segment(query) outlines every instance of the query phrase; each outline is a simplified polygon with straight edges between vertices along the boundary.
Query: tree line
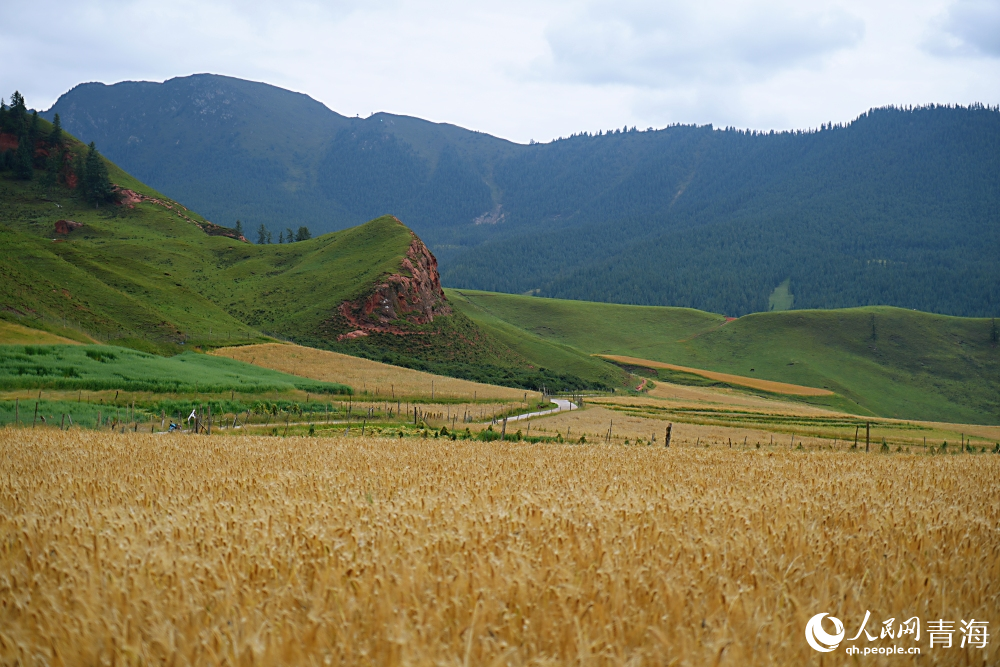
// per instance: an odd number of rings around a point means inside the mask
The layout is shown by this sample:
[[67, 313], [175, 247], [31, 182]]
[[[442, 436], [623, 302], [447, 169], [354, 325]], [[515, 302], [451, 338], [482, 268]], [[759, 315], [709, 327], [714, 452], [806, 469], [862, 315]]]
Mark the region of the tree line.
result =
[[[312, 237], [310, 230], [305, 226], [300, 226], [294, 234], [291, 228], [287, 228], [279, 233], [278, 240], [279, 244], [296, 242], [308, 240]], [[257, 231], [257, 244], [271, 244], [273, 241], [273, 236], [271, 230], [262, 222]], [[237, 224], [237, 230], [241, 232], [243, 227], [238, 219]]]
[[52, 187], [59, 185], [78, 190], [84, 199], [95, 206], [116, 201], [117, 196], [105, 163], [93, 142], [84, 150], [74, 145], [62, 129], [60, 117], [56, 114], [51, 124], [39, 118], [37, 111], [28, 112], [24, 96], [16, 90], [11, 96], [10, 107], [0, 98], [0, 147], [14, 143], [17, 147], [5, 147], [0, 154], [0, 172], [9, 172], [14, 179], [33, 180], [40, 171], [40, 180], [45, 186]]

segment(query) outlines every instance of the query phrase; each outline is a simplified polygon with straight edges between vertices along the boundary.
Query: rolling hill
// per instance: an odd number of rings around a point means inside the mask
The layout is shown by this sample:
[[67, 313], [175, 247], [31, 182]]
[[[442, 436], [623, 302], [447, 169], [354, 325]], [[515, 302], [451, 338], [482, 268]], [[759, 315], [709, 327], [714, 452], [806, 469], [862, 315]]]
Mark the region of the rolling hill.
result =
[[[564, 390], [624, 386], [629, 370], [667, 381], [693, 381], [681, 371], [630, 364], [623, 369], [593, 355], [621, 355], [673, 365], [831, 390], [834, 396], [806, 396], [799, 400], [862, 414], [984, 423], [1000, 421], [998, 333], [994, 320], [943, 316], [887, 307], [757, 313], [736, 320], [694, 309], [619, 305], [440, 288], [435, 257], [414, 232], [390, 215], [354, 227], [289, 244], [256, 245], [242, 240], [237, 230], [216, 225], [135, 179], [108, 161], [102, 163], [116, 189], [118, 203], [89, 203], [80, 190], [87, 176], [76, 177], [79, 162], [97, 156], [68, 135], [59, 151], [51, 145], [52, 128], [46, 121], [25, 118], [16, 131], [33, 140], [31, 179], [20, 178], [10, 150], [0, 154], [6, 168], [0, 174], [0, 317], [81, 342], [103, 341], [162, 355], [279, 338], [421, 370], [516, 387]], [[0, 142], [22, 148], [7, 114]]]
[[698, 126], [583, 133], [545, 144], [521, 145], [451, 125], [383, 113], [347, 119], [306, 96], [267, 85], [212, 75], [197, 75], [156, 83], [83, 84], [64, 94], [44, 116], [60, 113], [68, 129], [98, 146], [139, 178], [227, 226], [241, 219], [249, 229], [307, 225], [319, 232], [339, 230], [388, 213], [407, 221], [441, 261], [445, 285], [593, 301], [692, 307], [733, 316], [764, 311], [779, 303], [802, 309], [889, 305], [951, 315], [996, 316], [1000, 304], [1000, 144], [1000, 111], [982, 106], [872, 109], [846, 125], [825, 124], [817, 131], [762, 133]]
[[[975, 423], [1000, 423], [1000, 326], [993, 319], [957, 318], [886, 307], [758, 313], [730, 321], [723, 317], [687, 309], [582, 302], [462, 290], [448, 290], [449, 299], [456, 308], [499, 337], [556, 344], [562, 349], [595, 354], [618, 355], [829, 390], [837, 394], [832, 397], [801, 397], [804, 401], [856, 413], [902, 418]], [[653, 369], [646, 370], [652, 377], [669, 381], [689, 382], [680, 374]]]
[[[53, 128], [44, 120], [34, 120], [31, 178], [17, 178], [13, 168], [0, 172], [0, 317], [48, 329], [54, 334], [96, 339], [160, 354], [173, 354], [192, 347], [208, 348], [283, 338], [471, 379], [529, 388], [565, 389], [617, 385], [624, 374], [577, 353], [591, 373], [587, 378], [549, 370], [542, 355], [527, 359], [452, 310], [440, 289], [435, 259], [420, 239], [397, 219], [387, 215], [346, 230], [288, 244], [261, 246], [245, 242], [235, 230], [215, 225], [128, 175], [109, 161], [104, 163], [119, 202], [93, 205], [83, 198], [74, 166], [88, 150], [68, 134], [59, 150], [60, 178], [46, 181], [44, 167], [58, 150], [49, 141]], [[32, 139], [6, 132], [0, 138], [15, 147]], [[8, 165], [12, 149], [0, 154]]]

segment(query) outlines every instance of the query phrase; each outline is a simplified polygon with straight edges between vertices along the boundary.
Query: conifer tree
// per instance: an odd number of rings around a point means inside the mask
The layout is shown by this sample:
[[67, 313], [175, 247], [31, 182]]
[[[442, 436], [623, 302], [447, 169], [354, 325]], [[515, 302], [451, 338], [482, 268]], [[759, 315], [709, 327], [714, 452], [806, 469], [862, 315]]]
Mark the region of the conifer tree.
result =
[[286, 232], [285, 236], [287, 240], [287, 242], [291, 243], [294, 239], [292, 230], [290, 228], [286, 228]]
[[72, 171], [76, 178], [76, 182], [75, 187], [80, 188], [82, 192], [86, 169], [85, 162], [82, 153], [76, 152], [73, 157]]
[[302, 241], [307, 240], [311, 238], [311, 234], [309, 230], [306, 226], [300, 226], [296, 235], [295, 240], [298, 241]]
[[61, 146], [63, 142], [63, 138], [60, 117], [58, 113], [54, 115], [53, 127], [49, 135], [48, 141], [51, 146]]
[[62, 168], [63, 160], [62, 150], [61, 146], [52, 146], [49, 150], [49, 155], [45, 164], [45, 173], [43, 177], [43, 183], [50, 187], [55, 186], [59, 181], [60, 173]]
[[29, 149], [29, 142], [27, 138], [22, 136], [19, 140], [17, 149], [14, 156], [13, 167], [15, 177], [24, 180], [30, 180], [33, 175], [32, 155]]
[[26, 131], [26, 108], [24, 98], [17, 90], [11, 95], [11, 105], [9, 113], [13, 134], [19, 138], [23, 137]]
[[269, 243], [269, 233], [267, 229], [264, 224], [261, 224], [258, 229], [258, 235], [257, 244], [263, 245]]
[[284, 232], [279, 232], [278, 243], [281, 244], [285, 243], [285, 239]]
[[234, 230], [236, 233], [237, 237], [243, 236], [243, 229], [242, 224], [240, 220], [237, 220], [235, 226]]
[[83, 181], [85, 199], [97, 207], [100, 203], [112, 201], [114, 197], [112, 186], [106, 167], [94, 143], [90, 142], [85, 162], [85, 173]]

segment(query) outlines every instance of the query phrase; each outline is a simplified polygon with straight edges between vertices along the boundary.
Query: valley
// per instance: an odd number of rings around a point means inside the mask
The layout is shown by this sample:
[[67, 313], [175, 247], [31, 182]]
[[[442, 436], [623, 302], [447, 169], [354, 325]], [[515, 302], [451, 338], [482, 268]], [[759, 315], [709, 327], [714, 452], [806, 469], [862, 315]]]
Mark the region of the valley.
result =
[[[287, 211], [258, 207], [252, 181], [236, 195], [278, 230], [282, 243], [250, 243], [254, 226], [216, 224], [128, 174], [96, 150], [34, 115], [0, 115], [0, 167], [0, 480], [0, 664], [307, 664], [466, 665], [639, 664], [802, 665], [817, 659], [801, 634], [818, 608], [845, 618], [877, 613], [993, 619], [1000, 569], [996, 553], [1000, 470], [1000, 333], [994, 318], [946, 315], [882, 305], [807, 310], [809, 289], [783, 269], [712, 303], [743, 303], [733, 311], [549, 298], [558, 289], [531, 287], [529, 295], [443, 287], [434, 245], [385, 209], [355, 221], [364, 201], [348, 197], [323, 209], [340, 229], [313, 234]], [[616, 283], [615, 246], [589, 257], [584, 274], [558, 273], [572, 285], [602, 284], [661, 299], [657, 275], [695, 286], [676, 266], [705, 259], [670, 240], [650, 266], [631, 250], [624, 266], [634, 283]], [[453, 175], [485, 145], [505, 151], [489, 137], [383, 116]], [[340, 139], [375, 153], [387, 202], [407, 211], [405, 146], [357, 132], [359, 123], [346, 118]], [[518, 261], [492, 247], [482, 261], [536, 278], [557, 264], [554, 225], [510, 246]], [[933, 663], [996, 664], [996, 642], [976, 653], [956, 651]], [[516, 224], [521, 213], [507, 199], [477, 226]], [[340, 145], [338, 180], [350, 184], [352, 155]], [[977, 315], [968, 293], [955, 295], [956, 310]], [[452, 271], [474, 256], [451, 249]], [[415, 229], [431, 214], [413, 204]], [[733, 281], [742, 270], [715, 256]], [[697, 294], [722, 294], [706, 281]], [[638, 140], [630, 130], [610, 141]]]

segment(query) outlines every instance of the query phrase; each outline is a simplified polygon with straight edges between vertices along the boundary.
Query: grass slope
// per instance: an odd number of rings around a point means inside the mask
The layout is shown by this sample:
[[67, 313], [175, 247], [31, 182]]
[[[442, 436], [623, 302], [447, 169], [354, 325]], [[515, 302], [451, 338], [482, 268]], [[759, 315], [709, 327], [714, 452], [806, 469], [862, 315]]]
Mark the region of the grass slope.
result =
[[685, 309], [612, 305], [459, 290], [452, 302], [471, 315], [489, 313], [478, 321], [485, 327], [495, 326], [506, 336], [518, 331], [588, 354], [619, 354], [702, 369], [826, 389], [836, 392], [838, 399], [812, 398], [804, 400], [831, 407], [898, 418], [977, 423], [1000, 423], [1000, 350], [991, 339], [991, 320], [951, 317], [887, 307], [874, 307], [825, 311], [794, 311], [753, 314], [728, 323], [720, 316]]
[[[0, 175], [0, 298], [7, 316], [76, 328], [104, 339], [139, 339], [219, 345], [221, 340], [260, 340], [262, 327], [286, 336], [303, 336], [315, 331], [341, 301], [363, 291], [384, 273], [396, 271], [412, 239], [410, 230], [389, 216], [348, 230], [297, 243], [258, 246], [224, 236], [207, 235], [196, 223], [206, 225], [205, 219], [136, 180], [106, 160], [112, 182], [157, 201], [144, 201], [132, 207], [112, 205], [97, 209], [85, 204], [76, 192], [64, 186], [45, 186], [37, 178], [27, 182]], [[66, 236], [56, 235], [53, 224], [63, 218], [83, 223], [84, 227]], [[80, 143], [68, 137], [72, 151], [86, 150]]]
[[[584, 377], [540, 371], [539, 354], [526, 358], [460, 313], [411, 328], [411, 335], [375, 334], [367, 338], [337, 343], [340, 323], [335, 313], [342, 302], [365, 294], [388, 273], [405, 272], [401, 264], [415, 236], [396, 217], [384, 216], [353, 228], [294, 243], [257, 245], [202, 231], [207, 221], [107, 163], [112, 182], [149, 198], [133, 207], [111, 205], [96, 209], [86, 204], [72, 189], [0, 176], [0, 317], [88, 343], [95, 339], [160, 354], [175, 354], [192, 346], [209, 348], [258, 342], [279, 337], [472, 380], [533, 389], [540, 387], [565, 389], [618, 384], [619, 372], [576, 355]], [[55, 233], [55, 223], [64, 218], [84, 224], [66, 237]], [[69, 138], [75, 152], [85, 148]]]
[[[448, 289], [446, 295], [453, 306], [475, 323], [537, 366], [565, 373], [571, 373], [585, 379], [610, 386], [621, 386], [625, 381], [624, 374], [613, 366], [593, 357], [568, 341], [571, 332], [585, 326], [584, 317], [574, 317], [577, 302], [546, 299], [557, 310], [542, 313], [531, 310], [532, 297], [522, 297], [523, 301], [513, 302], [506, 298], [511, 295]], [[505, 307], [521, 307], [517, 317], [512, 317]], [[596, 306], [605, 306], [608, 304], [592, 304]], [[495, 307], [499, 312], [492, 312]]]
[[384, 216], [360, 226], [301, 242], [261, 246], [234, 242], [214, 251], [212, 270], [197, 278], [199, 290], [243, 322], [294, 338], [316, 337], [319, 327], [344, 300], [355, 296], [385, 274], [398, 271], [412, 238], [410, 230], [392, 216]]

